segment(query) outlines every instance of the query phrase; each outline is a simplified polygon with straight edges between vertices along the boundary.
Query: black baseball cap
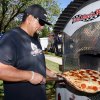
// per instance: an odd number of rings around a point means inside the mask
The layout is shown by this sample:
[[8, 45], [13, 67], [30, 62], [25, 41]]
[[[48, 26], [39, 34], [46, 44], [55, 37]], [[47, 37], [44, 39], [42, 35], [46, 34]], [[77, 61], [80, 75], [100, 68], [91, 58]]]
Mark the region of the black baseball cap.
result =
[[28, 14], [32, 15], [37, 18], [44, 22], [44, 23], [48, 25], [53, 25], [51, 23], [47, 21], [47, 13], [45, 9], [41, 6], [37, 4], [35, 4], [30, 6], [25, 10], [26, 15], [27, 14]]

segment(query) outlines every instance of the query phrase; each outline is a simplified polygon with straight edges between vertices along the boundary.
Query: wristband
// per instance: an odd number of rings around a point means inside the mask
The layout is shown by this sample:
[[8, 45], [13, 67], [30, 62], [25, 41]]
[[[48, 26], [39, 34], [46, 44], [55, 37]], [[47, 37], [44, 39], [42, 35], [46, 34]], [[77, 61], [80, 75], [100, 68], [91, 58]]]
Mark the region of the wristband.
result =
[[32, 70], [32, 76], [30, 80], [31, 82], [34, 78], [34, 72]]

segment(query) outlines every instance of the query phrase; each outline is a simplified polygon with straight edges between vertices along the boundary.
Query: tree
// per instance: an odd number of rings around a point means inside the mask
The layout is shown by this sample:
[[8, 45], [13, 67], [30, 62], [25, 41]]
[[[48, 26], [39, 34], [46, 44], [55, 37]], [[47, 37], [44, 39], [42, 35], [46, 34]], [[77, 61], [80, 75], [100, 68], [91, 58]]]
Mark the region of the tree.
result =
[[[55, 19], [54, 21], [55, 16], [58, 16], [60, 12], [60, 10], [59, 5], [58, 5], [56, 0], [0, 0], [0, 32], [5, 32], [11, 28], [18, 26], [21, 21], [22, 14], [25, 8], [30, 5], [33, 4], [39, 4], [44, 7], [47, 11], [48, 15], [48, 20], [51, 22], [55, 23]], [[46, 27], [44, 32], [47, 32], [48, 27]]]

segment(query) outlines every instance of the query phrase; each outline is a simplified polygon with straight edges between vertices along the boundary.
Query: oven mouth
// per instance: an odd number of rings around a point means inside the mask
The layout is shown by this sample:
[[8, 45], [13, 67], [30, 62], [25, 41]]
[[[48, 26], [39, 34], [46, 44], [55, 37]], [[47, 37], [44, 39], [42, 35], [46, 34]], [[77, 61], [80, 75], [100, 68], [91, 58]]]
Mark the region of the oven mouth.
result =
[[87, 69], [99, 70], [100, 62], [100, 52], [94, 51], [90, 50], [92, 51], [88, 50], [90, 51], [84, 50], [86, 51], [81, 51], [79, 57], [79, 62], [80, 68]]

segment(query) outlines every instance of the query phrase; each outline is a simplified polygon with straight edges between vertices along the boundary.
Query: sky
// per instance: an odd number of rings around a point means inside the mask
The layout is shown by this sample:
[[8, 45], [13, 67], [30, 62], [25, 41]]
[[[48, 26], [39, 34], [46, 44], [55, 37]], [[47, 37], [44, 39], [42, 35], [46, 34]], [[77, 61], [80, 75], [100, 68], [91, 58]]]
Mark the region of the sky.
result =
[[68, 4], [70, 4], [71, 1], [74, 1], [72, 0], [57, 0], [59, 5], [60, 5], [61, 10], [62, 9], [66, 8]]

